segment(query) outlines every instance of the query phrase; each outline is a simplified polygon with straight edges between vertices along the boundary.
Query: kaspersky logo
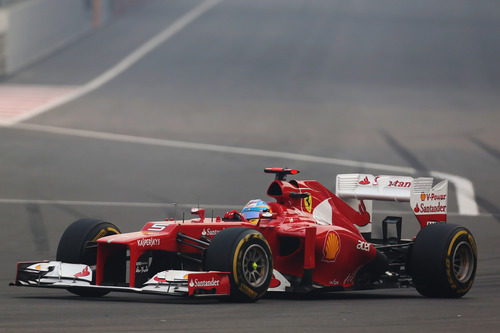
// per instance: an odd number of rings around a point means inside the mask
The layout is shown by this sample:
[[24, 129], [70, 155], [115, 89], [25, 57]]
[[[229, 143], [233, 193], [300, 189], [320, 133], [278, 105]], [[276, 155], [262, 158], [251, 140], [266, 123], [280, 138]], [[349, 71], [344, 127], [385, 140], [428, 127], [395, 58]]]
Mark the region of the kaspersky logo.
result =
[[145, 238], [137, 240], [137, 245], [141, 247], [148, 247], [159, 246], [161, 242], [160, 239], [152, 238]]

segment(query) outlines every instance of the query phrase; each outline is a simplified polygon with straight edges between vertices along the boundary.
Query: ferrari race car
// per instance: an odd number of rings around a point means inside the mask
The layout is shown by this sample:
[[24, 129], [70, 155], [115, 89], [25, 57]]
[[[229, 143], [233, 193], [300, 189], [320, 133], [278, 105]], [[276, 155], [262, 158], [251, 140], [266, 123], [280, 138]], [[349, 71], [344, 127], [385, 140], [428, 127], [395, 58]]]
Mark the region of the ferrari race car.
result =
[[[457, 298], [466, 294], [472, 286], [477, 266], [477, 250], [473, 236], [467, 228], [447, 223], [447, 180], [433, 186], [433, 178], [415, 178], [404, 176], [376, 176], [365, 174], [341, 174], [336, 177], [336, 195], [315, 180], [286, 180], [287, 176], [299, 174], [297, 170], [278, 168], [267, 168], [264, 172], [276, 175], [266, 193], [276, 201], [267, 203], [268, 207], [249, 220], [239, 211], [229, 211], [222, 217], [206, 218], [204, 209], [194, 208], [195, 219], [153, 221], [146, 223], [140, 231], [122, 234], [117, 226], [100, 220], [81, 219], [68, 226], [60, 240], [55, 261], [20, 262], [17, 266], [16, 286], [63, 288], [75, 294], [90, 297], [102, 296], [112, 291], [184, 296], [223, 296], [234, 300], [253, 301], [270, 292], [293, 293], [311, 293], [325, 291], [405, 287], [415, 287], [420, 294], [429, 297]], [[372, 205], [374, 200], [409, 202], [421, 228], [414, 239], [402, 239], [402, 217], [388, 216], [382, 222], [382, 237], [372, 238]]]

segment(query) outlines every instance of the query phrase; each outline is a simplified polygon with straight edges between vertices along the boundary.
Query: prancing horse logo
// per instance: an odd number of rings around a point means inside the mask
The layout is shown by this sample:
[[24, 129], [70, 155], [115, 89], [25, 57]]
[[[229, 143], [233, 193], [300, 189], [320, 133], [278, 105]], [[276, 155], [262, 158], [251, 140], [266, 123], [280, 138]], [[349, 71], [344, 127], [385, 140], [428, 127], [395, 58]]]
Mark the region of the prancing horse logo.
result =
[[308, 196], [304, 198], [304, 204], [306, 209], [310, 214], [312, 210], [312, 196], [309, 194]]

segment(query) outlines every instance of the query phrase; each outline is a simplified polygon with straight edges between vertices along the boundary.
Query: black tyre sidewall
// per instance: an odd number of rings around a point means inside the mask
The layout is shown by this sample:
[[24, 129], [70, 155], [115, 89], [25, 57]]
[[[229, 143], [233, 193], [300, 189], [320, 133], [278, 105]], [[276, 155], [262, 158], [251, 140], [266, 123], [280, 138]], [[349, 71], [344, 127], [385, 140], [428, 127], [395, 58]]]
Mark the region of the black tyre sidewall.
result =
[[[96, 219], [85, 218], [77, 220], [68, 226], [61, 237], [57, 250], [56, 260], [69, 263], [85, 264], [91, 266], [96, 264], [96, 256], [89, 254], [86, 250], [87, 243], [106, 236], [120, 233], [120, 229], [113, 224]], [[77, 295], [87, 297], [101, 297], [109, 292], [105, 290], [99, 290], [74, 287], [67, 290]], [[95, 272], [93, 272], [93, 283], [95, 283]]]
[[[418, 235], [412, 250], [410, 262], [410, 272], [412, 276], [414, 284], [418, 292], [424, 296], [431, 297], [437, 297], [456, 298], [465, 295], [470, 289], [473, 283], [477, 266], [477, 248], [473, 237], [469, 230], [460, 226], [449, 224], [435, 224], [422, 229]], [[467, 242], [471, 247], [473, 254], [473, 270], [470, 278], [466, 281], [460, 282], [454, 274], [453, 269], [452, 256], [456, 248], [461, 242]]]
[[119, 228], [112, 224], [101, 220], [85, 218], [77, 220], [67, 227], [61, 238], [57, 249], [56, 260], [69, 263], [78, 263], [90, 265], [95, 265], [95, 259], [89, 260], [89, 258], [85, 258], [85, 247], [89, 241], [94, 241], [100, 238], [113, 234], [121, 233], [120, 232]]

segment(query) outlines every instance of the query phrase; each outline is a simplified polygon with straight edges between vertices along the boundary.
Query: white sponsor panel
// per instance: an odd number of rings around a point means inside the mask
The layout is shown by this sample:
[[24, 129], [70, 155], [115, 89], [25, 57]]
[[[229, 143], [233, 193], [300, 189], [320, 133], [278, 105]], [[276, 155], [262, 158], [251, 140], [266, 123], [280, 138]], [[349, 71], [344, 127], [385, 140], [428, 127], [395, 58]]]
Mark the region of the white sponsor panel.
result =
[[325, 225], [331, 225], [332, 223], [332, 207], [329, 201], [329, 199], [325, 199], [325, 200], [316, 206], [313, 211], [313, 217], [316, 221], [318, 224]]
[[291, 286], [291, 284], [280, 272], [275, 269], [274, 268], [273, 273], [273, 274], [268, 291], [275, 292], [285, 292], [287, 288]]
[[43, 275], [42, 282], [50, 282], [50, 280], [73, 279], [82, 279], [91, 282], [92, 280], [92, 271], [88, 265], [81, 264], [77, 264], [65, 263], [58, 261], [51, 261], [45, 262], [35, 263], [27, 267], [25, 270], [29, 272], [34, 272], [47, 273]]
[[178, 270], [164, 270], [166, 271], [159, 272], [156, 274], [149, 280], [144, 284], [146, 285], [155, 284], [155, 285], [164, 283], [179, 282], [187, 282], [187, 278], [189, 273], [196, 273], [192, 271]]
[[416, 179], [408, 176], [401, 176], [383, 175], [377, 176], [366, 174], [339, 174], [336, 180], [336, 194], [340, 197], [346, 199], [358, 199], [400, 201], [409, 201], [410, 197], [411, 189], [415, 182], [421, 183], [423, 182], [432, 184], [432, 178], [424, 177]]
[[423, 215], [447, 214], [447, 202], [448, 196], [447, 191], [448, 185], [448, 181], [444, 180], [436, 185], [429, 191], [413, 192], [410, 199], [410, 203], [416, 216]]
[[[360, 200], [365, 200], [366, 211], [372, 216], [372, 211], [371, 200], [375, 200], [405, 202], [410, 202], [411, 207], [422, 227], [433, 221], [441, 222], [446, 221], [447, 207], [447, 197], [448, 181], [445, 180], [433, 187], [433, 177], [423, 177], [415, 178], [407, 176], [396, 176], [386, 175], [376, 176], [368, 174], [339, 174], [336, 180], [336, 194], [350, 205], [355, 211], [359, 209]], [[371, 224], [367, 224], [361, 232], [371, 232]]]

